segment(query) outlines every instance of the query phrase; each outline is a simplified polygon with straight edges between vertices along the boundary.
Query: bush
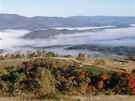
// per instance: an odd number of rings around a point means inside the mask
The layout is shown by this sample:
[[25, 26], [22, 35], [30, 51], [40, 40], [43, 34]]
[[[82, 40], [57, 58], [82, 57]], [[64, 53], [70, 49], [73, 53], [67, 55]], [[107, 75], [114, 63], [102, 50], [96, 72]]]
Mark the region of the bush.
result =
[[56, 57], [57, 55], [53, 52], [49, 52], [45, 54], [47, 55], [45, 56], [50, 57]]
[[127, 59], [133, 60], [131, 61], [135, 61], [135, 55], [131, 55], [127, 57], [129, 58]]
[[77, 57], [76, 58], [77, 60], [84, 61], [85, 59], [85, 55], [83, 53], [79, 53]]
[[42, 94], [42, 96], [48, 96], [52, 95], [56, 93], [56, 86], [55, 88], [56, 84], [56, 81], [52, 74], [51, 75], [51, 71], [47, 69], [43, 68], [41, 68], [41, 74], [39, 78], [39, 82], [40, 86], [41, 86], [40, 91]]
[[119, 73], [115, 72], [117, 73], [113, 73], [110, 78], [104, 81], [105, 85], [104, 89], [106, 90], [111, 89], [111, 91], [115, 93], [116, 94], [120, 94], [121, 95], [126, 94], [130, 94], [130, 88], [128, 80], [128, 74], [126, 73]]
[[131, 88], [131, 94], [134, 95], [135, 95], [135, 78], [129, 78], [129, 84]]
[[105, 65], [105, 60], [101, 59], [96, 59], [95, 61], [95, 65]]

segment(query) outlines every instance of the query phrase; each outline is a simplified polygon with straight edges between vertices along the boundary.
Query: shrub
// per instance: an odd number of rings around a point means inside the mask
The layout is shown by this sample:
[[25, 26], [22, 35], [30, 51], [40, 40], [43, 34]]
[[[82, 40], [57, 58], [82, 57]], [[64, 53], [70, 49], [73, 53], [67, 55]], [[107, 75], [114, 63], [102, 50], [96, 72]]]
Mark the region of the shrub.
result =
[[53, 52], [49, 52], [45, 54], [47, 55], [45, 56], [50, 57], [56, 57], [57, 55]]
[[47, 69], [43, 68], [41, 70], [41, 74], [39, 79], [39, 83], [41, 87], [40, 90], [40, 91], [42, 94], [42, 96], [48, 96], [52, 95], [56, 93], [56, 89], [55, 85], [56, 87], [55, 83], [56, 85], [56, 80], [55, 79], [51, 73], [51, 71]]
[[36, 53], [31, 51], [28, 51], [27, 53], [27, 57], [30, 58], [35, 57]]
[[85, 55], [83, 53], [79, 53], [77, 57], [76, 58], [77, 60], [84, 61], [85, 59]]
[[105, 60], [101, 59], [96, 59], [95, 61], [95, 65], [105, 65]]
[[133, 69], [131, 73], [133, 74], [131, 75], [135, 75], [135, 69]]
[[105, 82], [105, 88], [104, 86], [105, 90], [109, 89], [113, 90], [111, 91], [114, 92], [116, 94], [123, 94], [121, 95], [126, 94], [130, 94], [130, 87], [128, 83], [128, 74], [126, 73], [120, 73], [120, 74], [116, 72], [115, 74], [114, 72], [108, 80], [105, 80], [104, 84]]
[[135, 61], [135, 55], [131, 55], [127, 57], [129, 58], [127, 59], [133, 60], [131, 61]]
[[129, 79], [129, 84], [131, 87], [131, 94], [134, 95], [135, 95], [135, 78], [129, 78], [128, 81]]

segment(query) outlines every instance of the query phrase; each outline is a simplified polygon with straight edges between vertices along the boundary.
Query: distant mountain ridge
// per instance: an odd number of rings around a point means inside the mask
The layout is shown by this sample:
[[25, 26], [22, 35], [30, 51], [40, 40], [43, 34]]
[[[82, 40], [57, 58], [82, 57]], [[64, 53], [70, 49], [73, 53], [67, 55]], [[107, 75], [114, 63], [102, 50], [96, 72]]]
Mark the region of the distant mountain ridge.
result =
[[122, 26], [130, 26], [131, 24], [135, 24], [135, 17], [133, 16], [129, 17], [131, 16], [80, 16], [62, 17], [50, 17], [40, 16], [30, 17], [22, 16], [15, 14], [0, 14], [0, 30], [9, 29], [23, 29], [34, 30], [38, 30], [46, 28], [63, 27], [80, 27], [97, 26], [107, 26], [109, 25], [121, 27]]

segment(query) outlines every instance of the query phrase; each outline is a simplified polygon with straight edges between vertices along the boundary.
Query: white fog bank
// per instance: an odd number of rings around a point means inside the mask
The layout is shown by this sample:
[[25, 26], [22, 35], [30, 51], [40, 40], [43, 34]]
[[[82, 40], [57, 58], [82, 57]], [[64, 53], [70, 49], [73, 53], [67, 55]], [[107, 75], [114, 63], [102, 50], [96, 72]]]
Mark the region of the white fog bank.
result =
[[[18, 51], [16, 47], [28, 46], [37, 47], [41, 47], [57, 45], [71, 45], [88, 44], [106, 45], [113, 46], [130, 46], [135, 47], [135, 27], [132, 27], [128, 28], [124, 28], [108, 29], [99, 31], [83, 33], [67, 34], [66, 35], [62, 34], [55, 36], [54, 38], [38, 40], [29, 40], [19, 39], [19, 37], [31, 31], [23, 30], [10, 30], [0, 31], [0, 49], [4, 49], [9, 51]], [[27, 50], [26, 48], [18, 48], [22, 51], [24, 50], [28, 51]]]
[[18, 38], [23, 35], [30, 32], [31, 31], [25, 30], [13, 30], [9, 29], [11, 30], [4, 30], [0, 31], [0, 49], [6, 49], [11, 48], [16, 45], [19, 44], [23, 44], [23, 40], [22, 43], [20, 39], [18, 39]]

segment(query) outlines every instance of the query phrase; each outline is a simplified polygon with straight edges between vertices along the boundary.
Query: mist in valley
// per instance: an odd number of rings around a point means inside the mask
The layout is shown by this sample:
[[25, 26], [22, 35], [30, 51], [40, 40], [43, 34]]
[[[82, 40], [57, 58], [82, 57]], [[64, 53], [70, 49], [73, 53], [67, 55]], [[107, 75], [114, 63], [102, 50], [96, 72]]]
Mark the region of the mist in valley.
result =
[[[31, 40], [21, 39], [22, 36], [30, 32], [31, 31], [25, 30], [6, 30], [0, 31], [0, 49], [2, 49], [6, 51], [3, 53], [8, 53], [8, 52], [12, 53], [19, 52], [24, 52], [33, 50], [33, 51], [37, 50], [36, 47], [43, 47], [60, 45], [64, 46], [60, 48], [54, 47], [56, 48], [47, 48], [44, 50], [48, 51], [52, 51], [63, 55], [66, 54], [70, 54], [75, 55], [80, 52], [88, 54], [99, 54], [99, 52], [93, 52], [86, 50], [65, 50], [64, 48], [67, 46], [77, 45], [86, 44], [92, 44], [102, 46], [100, 45], [107, 46], [126, 46], [135, 47], [135, 27], [131, 27], [127, 28], [119, 28], [107, 29], [99, 31], [99, 30], [92, 32], [83, 33], [67, 34], [60, 34], [52, 38], [44, 39], [39, 39]], [[84, 29], [88, 29], [86, 28], [80, 28], [81, 30]], [[61, 28], [60, 28], [58, 29], [63, 29]], [[80, 29], [78, 28], [77, 28], [78, 30]]]

